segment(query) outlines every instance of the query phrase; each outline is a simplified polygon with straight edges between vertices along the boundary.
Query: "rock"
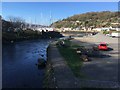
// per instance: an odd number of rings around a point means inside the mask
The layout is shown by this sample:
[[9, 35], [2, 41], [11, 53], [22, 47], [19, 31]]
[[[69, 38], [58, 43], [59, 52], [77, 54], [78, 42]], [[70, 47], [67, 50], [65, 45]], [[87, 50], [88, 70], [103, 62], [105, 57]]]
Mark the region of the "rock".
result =
[[82, 54], [81, 50], [78, 48], [77, 47], [76, 53], [78, 54]]
[[43, 57], [44, 57], [44, 55], [40, 55]]
[[75, 51], [79, 54], [81, 54], [81, 51]]
[[86, 62], [89, 61], [88, 56], [86, 55], [81, 55], [82, 60]]
[[94, 51], [98, 51], [99, 50], [97, 46], [94, 46], [93, 49]]
[[13, 39], [11, 42], [12, 43], [14, 43]]
[[38, 60], [38, 64], [37, 65], [41, 67], [45, 67], [46, 66], [46, 62], [43, 58], [39, 58]]

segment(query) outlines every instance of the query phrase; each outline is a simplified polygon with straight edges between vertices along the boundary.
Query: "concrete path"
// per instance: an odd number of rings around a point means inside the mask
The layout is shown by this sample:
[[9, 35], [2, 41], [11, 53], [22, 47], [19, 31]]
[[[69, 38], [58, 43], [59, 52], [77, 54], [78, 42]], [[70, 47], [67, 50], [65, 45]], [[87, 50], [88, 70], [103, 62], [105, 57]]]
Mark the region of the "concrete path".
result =
[[56, 46], [54, 44], [56, 43], [52, 43], [49, 47], [48, 55], [53, 67], [55, 78], [55, 79], [57, 83], [57, 87], [60, 88], [75, 88], [76, 86], [76, 82], [75, 84], [76, 80], [76, 79], [71, 70], [68, 66], [66, 62], [62, 56], [60, 54]]

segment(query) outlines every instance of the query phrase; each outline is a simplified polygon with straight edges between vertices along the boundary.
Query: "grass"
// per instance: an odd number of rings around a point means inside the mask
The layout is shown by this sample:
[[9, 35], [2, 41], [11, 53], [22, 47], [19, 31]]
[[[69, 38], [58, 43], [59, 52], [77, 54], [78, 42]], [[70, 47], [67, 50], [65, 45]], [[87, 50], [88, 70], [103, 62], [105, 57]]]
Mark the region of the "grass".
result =
[[80, 57], [76, 52], [75, 48], [81, 47], [82, 46], [74, 45], [68, 40], [63, 40], [65, 41], [65, 45], [68, 47], [62, 47], [58, 45], [57, 46], [61, 54], [65, 59], [66, 60], [68, 65], [71, 69], [76, 77], [82, 76], [81, 72], [80, 74], [80, 69], [82, 65], [83, 62], [82, 61], [80, 58]]

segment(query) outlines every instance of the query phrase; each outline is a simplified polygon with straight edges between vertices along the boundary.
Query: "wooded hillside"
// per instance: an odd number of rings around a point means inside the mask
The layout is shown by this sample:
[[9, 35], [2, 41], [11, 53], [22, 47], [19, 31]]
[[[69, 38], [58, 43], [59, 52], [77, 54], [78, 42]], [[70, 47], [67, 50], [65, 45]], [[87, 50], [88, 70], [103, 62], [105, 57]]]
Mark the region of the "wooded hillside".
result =
[[118, 12], [103, 11], [101, 12], [90, 12], [82, 14], [75, 15], [67, 18], [60, 21], [58, 21], [52, 24], [51, 26], [59, 28], [64, 27], [74, 28], [81, 27], [91, 27], [89, 26], [98, 27], [107, 27], [115, 24], [112, 23], [118, 23], [118, 14], [119, 16]]

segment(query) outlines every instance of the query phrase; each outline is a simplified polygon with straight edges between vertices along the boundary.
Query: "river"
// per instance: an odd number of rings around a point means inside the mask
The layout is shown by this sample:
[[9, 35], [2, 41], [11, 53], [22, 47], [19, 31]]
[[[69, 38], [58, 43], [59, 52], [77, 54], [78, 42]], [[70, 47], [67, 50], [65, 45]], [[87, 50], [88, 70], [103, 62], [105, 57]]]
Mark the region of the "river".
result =
[[44, 75], [45, 70], [43, 69], [38, 69], [37, 65], [35, 64], [38, 62], [38, 58], [44, 58], [46, 61], [46, 49], [48, 46], [50, 42], [50, 40], [32, 40], [30, 41], [24, 41], [11, 44], [7, 45], [3, 45], [2, 50], [2, 66], [3, 64], [2, 73], [2, 79], [3, 88], [42, 88], [42, 86]]
[[[45, 70], [43, 69], [39, 69], [36, 64], [38, 63], [38, 58], [44, 58], [45, 60], [47, 59], [46, 54], [46, 49], [51, 41], [53, 41], [54, 40], [49, 40], [45, 39], [47, 40], [37, 40], [23, 41], [10, 44], [2, 46], [2, 87], [5, 88], [42, 88], [43, 83], [44, 75]], [[73, 36], [81, 37], [85, 36], [85, 33], [66, 33], [69, 35], [73, 34]]]

